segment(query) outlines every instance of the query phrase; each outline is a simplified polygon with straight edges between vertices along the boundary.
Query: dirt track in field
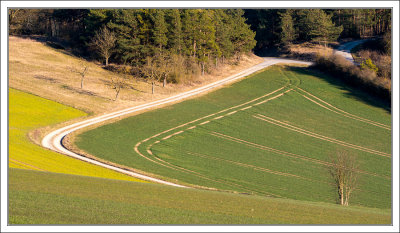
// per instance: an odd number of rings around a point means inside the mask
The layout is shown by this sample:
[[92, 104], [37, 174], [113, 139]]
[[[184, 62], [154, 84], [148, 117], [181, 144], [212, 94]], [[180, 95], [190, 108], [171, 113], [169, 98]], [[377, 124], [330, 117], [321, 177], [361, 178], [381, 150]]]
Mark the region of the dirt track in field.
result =
[[231, 76], [204, 86], [163, 99], [118, 111], [90, 118], [56, 130], [48, 134], [43, 138], [42, 143], [44, 147], [69, 156], [97, 165], [141, 179], [179, 187], [185, 187], [185, 186], [165, 181], [148, 176], [143, 175], [132, 171], [128, 171], [119, 167], [110, 165], [75, 153], [67, 149], [62, 145], [62, 141], [65, 136], [77, 130], [103, 122], [115, 118], [131, 114], [137, 112], [154, 108], [160, 106], [180, 101], [208, 91], [213, 90], [227, 84], [241, 79], [255, 72], [275, 64], [282, 63], [301, 64], [308, 65], [312, 64], [310, 62], [298, 61], [289, 59], [273, 58], [264, 58], [264, 62]]
[[[128, 171], [119, 167], [110, 165], [75, 153], [67, 149], [62, 145], [62, 141], [65, 136], [77, 130], [103, 122], [111, 119], [128, 115], [137, 112], [150, 109], [172, 103], [177, 102], [214, 89], [235, 81], [242, 79], [248, 75], [272, 65], [280, 63], [291, 63], [309, 65], [312, 63], [288, 59], [274, 58], [264, 58], [264, 62], [236, 74], [215, 82], [203, 86], [190, 91], [185, 92], [163, 99], [114, 112], [90, 118], [56, 130], [48, 134], [43, 138], [42, 143], [44, 147], [69, 156], [122, 173], [142, 179], [173, 186], [181, 187], [185, 187], [185, 186], [169, 182], [140, 174], [132, 171]], [[191, 123], [190, 122], [155, 135], [153, 137], [143, 140], [141, 143], [145, 142], [164, 133], [168, 132]], [[138, 148], [140, 144], [135, 146], [135, 151], [140, 155], [148, 159], [151, 159], [141, 154]], [[283, 95], [283, 93], [264, 101], [268, 101]], [[236, 110], [225, 115], [230, 115], [236, 113]], [[240, 110], [246, 110], [252, 106], [248, 106]], [[197, 119], [196, 121], [209, 117], [212, 115]], [[221, 118], [225, 116], [219, 116], [213, 119]], [[153, 162], [159, 163], [162, 161], [154, 161]], [[350, 46], [345, 49], [351, 49]], [[205, 124], [210, 121], [201, 123]], [[165, 167], [165, 163], [161, 163]], [[247, 103], [240, 105], [242, 106]]]

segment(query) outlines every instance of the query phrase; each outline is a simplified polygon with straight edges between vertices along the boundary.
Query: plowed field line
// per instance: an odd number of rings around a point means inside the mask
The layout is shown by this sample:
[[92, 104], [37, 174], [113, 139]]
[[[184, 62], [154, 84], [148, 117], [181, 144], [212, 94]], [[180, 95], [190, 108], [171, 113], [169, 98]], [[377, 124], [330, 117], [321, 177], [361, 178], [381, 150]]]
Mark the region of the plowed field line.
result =
[[25, 167], [30, 168], [36, 170], [43, 171], [47, 171], [42, 169], [27, 163], [23, 162], [10, 158], [10, 161], [15, 164]]
[[[180, 125], [156, 134], [150, 137], [143, 140], [135, 145], [134, 149], [136, 153], [147, 160], [162, 166], [175, 170], [193, 174], [199, 177], [206, 179], [206, 176], [191, 170], [178, 166], [172, 164], [153, 155], [151, 150], [152, 146], [165, 140], [169, 139], [174, 136], [180, 134], [197, 126], [206, 124], [213, 120], [217, 120], [223, 117], [232, 115], [238, 111], [233, 111], [221, 116], [202, 122], [200, 121], [217, 115], [255, 102], [261, 99], [269, 96], [285, 88], [287, 86], [283, 86], [283, 87], [249, 101], [220, 111], [194, 120]], [[159, 140], [154, 139], [172, 131], [194, 123], [196, 122], [201, 122], [195, 125], [190, 127], [184, 130], [179, 131], [165, 136]], [[139, 148], [143, 143], [147, 143], [153, 139], [157, 140], [146, 147], [146, 153], [156, 159], [153, 159], [141, 152]], [[279, 97], [293, 89], [289, 89], [283, 93], [277, 95], [261, 102], [262, 103]], [[219, 181], [214, 180], [207, 177], [207, 179], [217, 182]], [[270, 195], [276, 195], [271, 193], [266, 193]], [[241, 109], [242, 111], [248, 109]], [[231, 185], [237, 185], [236, 183]], [[260, 103], [256, 103], [255, 105]]]
[[296, 89], [301, 91], [314, 98], [314, 100], [309, 97], [302, 95], [305, 98], [318, 105], [319, 106], [343, 116], [356, 120], [372, 125], [388, 130], [391, 130], [391, 126], [390, 126], [361, 117], [347, 112], [334, 106], [304, 90], [298, 87]]
[[392, 155], [386, 153], [367, 148], [342, 141], [332, 138], [308, 131], [274, 119], [260, 114], [258, 114], [253, 116], [253, 117], [272, 124], [291, 130], [297, 132], [301, 133], [305, 135], [323, 140], [351, 148], [378, 155], [390, 158], [391, 156]]
[[243, 78], [255, 72], [275, 64], [282, 63], [296, 63], [308, 65], [313, 64], [310, 62], [298, 61], [289, 59], [271, 58], [264, 58], [264, 62], [247, 69], [238, 73], [217, 81], [192, 90], [180, 93], [176, 95], [137, 106], [132, 107], [87, 119], [58, 129], [47, 134], [42, 140], [43, 147], [71, 157], [91, 163], [99, 166], [142, 179], [173, 186], [183, 187], [182, 185], [178, 185], [170, 182], [167, 182], [134, 172], [123, 169], [119, 166], [116, 166], [101, 162], [95, 159], [88, 158], [79, 154], [73, 152], [69, 150], [62, 145], [62, 141], [65, 137], [67, 135], [77, 130], [93, 125], [115, 118], [134, 113], [139, 111], [148, 110], [155, 107], [179, 101], [211, 90], [226, 84]]
[[[192, 152], [186, 152], [187, 154], [196, 156], [209, 159], [231, 163], [241, 167], [246, 167], [251, 168], [255, 170], [264, 172], [272, 174], [284, 176], [291, 177], [298, 179], [302, 179], [307, 181], [320, 183], [332, 185], [335, 185], [335, 183], [312, 179], [297, 175], [289, 173], [286, 173], [265, 168], [252, 165], [225, 159], [219, 158], [212, 156], [204, 154]], [[361, 191], [365, 191], [359, 188], [355, 188], [355, 190]], [[357, 172], [363, 172], [358, 170], [357, 170]], [[367, 192], [371, 192], [369, 191], [367, 191]]]
[[199, 153], [191, 152], [187, 152], [187, 154], [188, 154], [204, 158], [209, 158], [215, 160], [229, 163], [237, 165], [237, 166], [251, 168], [255, 170], [261, 171], [277, 175], [294, 177], [300, 179], [302, 179], [310, 181], [315, 181], [313, 180], [308, 178], [293, 174], [289, 173], [286, 173], [265, 168], [252, 165], [239, 162], [216, 157]]
[[[139, 147], [141, 144], [155, 138], [172, 131], [186, 126], [202, 120], [212, 117], [225, 112], [254, 102], [260, 99], [264, 98], [273, 94], [285, 88], [287, 86], [284, 86], [280, 88], [264, 95], [256, 98], [247, 102], [231, 107], [222, 110], [218, 112], [207, 115], [194, 120], [177, 126], [161, 132], [156, 134], [141, 141], [135, 145], [135, 148]], [[222, 118], [227, 115], [220, 115], [222, 116], [215, 117], [214, 120], [217, 120]], [[188, 129], [192, 129], [193, 126]]]
[[[154, 158], [159, 161], [156, 161], [146, 156], [142, 153], [136, 148], [135, 149], [136, 153], [137, 153], [142, 157], [148, 160], [161, 166], [181, 172], [193, 175], [200, 178], [208, 180], [214, 182], [226, 185], [227, 184], [230, 186], [235, 186], [247, 191], [252, 192], [256, 190], [249, 189], [241, 185], [224, 180], [216, 179], [212, 179], [202, 174], [192, 170], [178, 166], [161, 159], [161, 158], [154, 156]], [[255, 191], [259, 193], [266, 194], [270, 196], [273, 196], [280, 197], [280, 196], [269, 192], [261, 191]], [[147, 147], [147, 152], [149, 155], [153, 155], [153, 153]], [[186, 186], [181, 186], [184, 187]]]
[[[143, 140], [136, 145], [135, 144], [135, 148], [139, 146], [144, 142], [146, 142], [159, 136], [174, 130], [194, 123], [219, 114], [236, 108], [242, 107], [242, 106], [256, 101], [260, 99], [271, 95], [283, 89], [285, 87], [282, 87], [272, 92], [260, 97], [239, 105], [225, 109], [216, 113], [211, 114], [194, 120], [170, 129], [169, 129], [157, 134]], [[197, 126], [204, 125], [211, 122], [212, 121], [218, 120], [224, 118], [224, 117], [232, 115], [238, 112], [239, 110], [237, 110], [228, 113], [224, 115], [221, 115], [212, 119], [199, 123], [188, 128], [180, 131], [179, 130], [179, 134], [184, 132], [188, 130], [196, 128]], [[277, 98], [282, 96], [287, 93], [293, 90], [294, 89], [289, 89], [282, 93], [262, 101], [241, 109], [240, 109], [240, 111], [244, 111], [249, 109], [254, 106], [265, 103], [269, 101]], [[166, 140], [178, 134], [178, 133], [173, 133], [166, 136], [159, 140]], [[152, 145], [153, 145], [157, 143], [153, 143]], [[151, 149], [151, 145], [150, 148], [148, 149]]]
[[[223, 139], [232, 141], [237, 143], [246, 145], [255, 148], [267, 151], [273, 152], [273, 153], [293, 158], [300, 159], [305, 161], [323, 165], [326, 166], [331, 166], [334, 164], [322, 160], [316, 159], [301, 155], [276, 149], [262, 145], [251, 142], [220, 133], [216, 132], [211, 132], [210, 134], [212, 135]], [[386, 179], [391, 179], [391, 177], [379, 175], [379, 174], [368, 172], [363, 170], [357, 169], [357, 172], [362, 173], [368, 175], [379, 177]]]

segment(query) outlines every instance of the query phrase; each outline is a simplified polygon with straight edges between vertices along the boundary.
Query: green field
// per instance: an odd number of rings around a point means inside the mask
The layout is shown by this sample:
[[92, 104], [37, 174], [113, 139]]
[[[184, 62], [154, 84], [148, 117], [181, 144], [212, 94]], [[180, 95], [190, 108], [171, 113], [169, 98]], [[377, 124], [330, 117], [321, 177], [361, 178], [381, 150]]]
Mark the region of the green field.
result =
[[54, 152], [43, 148], [33, 143], [28, 137], [29, 132], [40, 127], [51, 125], [86, 115], [85, 113], [67, 106], [10, 88], [9, 91], [9, 167], [61, 173], [117, 179], [136, 181], [140, 180], [97, 166], [75, 159]]
[[274, 66], [261, 73], [204, 96], [186, 101], [164, 108], [151, 111], [85, 132], [78, 136], [76, 142], [78, 147], [100, 158], [141, 170], [174, 182], [190, 185], [264, 196], [330, 203], [336, 203], [336, 194], [327, 168], [328, 156], [341, 148], [356, 156], [360, 166], [360, 182], [350, 201], [352, 206], [363, 206], [387, 209], [391, 207], [391, 119], [390, 108], [363, 93], [346, 87], [340, 82], [328, 77], [323, 78], [305, 68]]
[[332, 204], [288, 200], [288, 199], [262, 197], [253, 195], [244, 195], [202, 190], [170, 187], [163, 185], [115, 180], [44, 172], [19, 169], [10, 169], [9, 186], [10, 224], [391, 224], [391, 211], [362, 207], [342, 207]]

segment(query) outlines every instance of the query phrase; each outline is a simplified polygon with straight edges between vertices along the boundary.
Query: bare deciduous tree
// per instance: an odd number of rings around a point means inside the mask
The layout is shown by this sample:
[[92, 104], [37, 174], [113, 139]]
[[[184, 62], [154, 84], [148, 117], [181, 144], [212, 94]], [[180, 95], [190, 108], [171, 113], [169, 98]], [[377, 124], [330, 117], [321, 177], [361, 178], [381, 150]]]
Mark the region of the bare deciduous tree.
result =
[[158, 80], [158, 73], [156, 67], [156, 63], [155, 63], [153, 58], [148, 57], [146, 58], [146, 62], [144, 65], [141, 70], [146, 78], [152, 83], [152, 94], [154, 94], [155, 90], [155, 81]]
[[127, 74], [125, 73], [121, 73], [123, 74], [112, 77], [114, 76], [111, 76], [111, 88], [115, 90], [116, 95], [115, 96], [114, 101], [116, 101], [121, 90], [126, 84]]
[[79, 74], [81, 77], [81, 89], [83, 89], [83, 82], [85, 77], [89, 70], [89, 66], [83, 62], [81, 62], [79, 66], [80, 67], [70, 66], [68, 68], [71, 72]]
[[350, 196], [358, 184], [358, 164], [355, 155], [350, 154], [346, 151], [342, 150], [337, 150], [335, 154], [330, 154], [330, 161], [332, 164], [329, 168], [329, 172], [334, 181], [335, 187], [338, 194], [338, 200], [341, 205], [348, 206], [349, 202]]
[[108, 66], [108, 61], [112, 54], [112, 49], [114, 48], [116, 41], [117, 40], [114, 32], [110, 30], [105, 26], [104, 26], [98, 30], [92, 40], [92, 43], [95, 47], [100, 55], [104, 58], [106, 63], [105, 65]]
[[159, 80], [161, 81], [162, 79], [163, 83], [163, 87], [165, 87], [167, 83], [167, 79], [169, 75], [172, 71], [172, 59], [168, 56], [160, 56], [158, 60], [158, 63], [157, 68], [160, 78]]
[[173, 66], [171, 63], [173, 62], [172, 59], [165, 55], [161, 55], [154, 58], [148, 57], [146, 58], [146, 62], [142, 68], [141, 70], [143, 74], [152, 84], [152, 94], [154, 94], [154, 90], [155, 84], [156, 81], [161, 82], [162, 80], [163, 84], [163, 87], [165, 87], [167, 83], [167, 79], [171, 72], [172, 72]]

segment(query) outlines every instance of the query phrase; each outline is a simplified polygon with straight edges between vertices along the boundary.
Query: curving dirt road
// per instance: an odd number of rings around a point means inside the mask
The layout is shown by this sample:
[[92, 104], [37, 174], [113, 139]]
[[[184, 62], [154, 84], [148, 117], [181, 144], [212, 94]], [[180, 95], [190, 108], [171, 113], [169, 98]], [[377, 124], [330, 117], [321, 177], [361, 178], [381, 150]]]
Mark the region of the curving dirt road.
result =
[[[118, 111], [90, 118], [58, 129], [46, 135], [42, 141], [42, 146], [57, 152], [103, 167], [125, 174], [141, 179], [164, 184], [179, 187], [187, 187], [182, 185], [177, 184], [158, 179], [130, 171], [85, 157], [68, 150], [62, 145], [62, 141], [65, 136], [77, 130], [114, 118], [166, 104], [176, 102], [185, 99], [221, 86], [226, 84], [243, 78], [255, 72], [275, 64], [282, 63], [290, 64], [291, 63], [309, 65], [313, 62], [309, 62], [287, 59], [269, 57], [265, 57], [263, 62], [236, 74], [204, 86], [163, 99]], [[350, 53], [350, 50], [357, 45], [365, 41], [363, 39], [359, 41], [354, 41], [343, 44], [335, 52], [345, 57], [350, 61], [354, 62]]]
[[363, 43], [370, 39], [363, 39], [365, 40], [360, 40], [352, 41], [345, 43], [341, 45], [335, 50], [335, 54], [341, 55], [342, 56], [346, 58], [346, 59], [354, 64], [355, 64], [355, 62], [351, 54], [351, 49], [358, 45]]
[[311, 65], [311, 62], [300, 61], [296, 60], [266, 57], [263, 62], [236, 74], [204, 86], [163, 99], [118, 111], [107, 114], [94, 117], [61, 128], [51, 132], [44, 137], [42, 141], [42, 146], [57, 152], [97, 165], [119, 172], [141, 179], [173, 186], [184, 187], [184, 186], [158, 179], [122, 169], [118, 167], [103, 163], [96, 160], [85, 157], [68, 150], [62, 145], [62, 141], [65, 136], [77, 130], [114, 118], [159, 106], [165, 104], [176, 102], [210, 90], [243, 78], [255, 72], [275, 64], [282, 63], [293, 63], [298, 64]]

